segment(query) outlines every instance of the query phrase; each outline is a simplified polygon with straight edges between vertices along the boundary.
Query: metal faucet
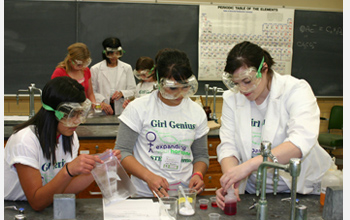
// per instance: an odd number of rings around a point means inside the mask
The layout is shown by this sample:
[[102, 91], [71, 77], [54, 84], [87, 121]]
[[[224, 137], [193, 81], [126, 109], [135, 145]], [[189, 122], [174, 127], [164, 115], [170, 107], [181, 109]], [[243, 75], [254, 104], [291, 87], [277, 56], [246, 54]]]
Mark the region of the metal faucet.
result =
[[34, 83], [30, 83], [32, 84], [27, 88], [29, 89], [20, 89], [18, 90], [16, 95], [17, 105], [19, 104], [19, 94], [22, 93], [28, 93], [29, 95], [29, 118], [31, 118], [35, 115], [34, 100], [34, 95], [35, 91], [39, 91], [40, 95], [40, 97], [42, 96], [42, 92], [41, 89], [37, 88], [36, 88]]
[[[275, 170], [281, 169], [287, 172], [289, 172], [292, 177], [291, 202], [290, 216], [290, 220], [296, 220], [296, 196], [297, 182], [297, 178], [300, 174], [301, 166], [301, 162], [299, 158], [291, 158], [288, 164], [284, 165], [278, 163], [276, 158], [271, 154], [271, 143], [267, 141], [263, 141], [261, 144], [261, 151], [264, 160], [262, 164], [259, 166], [257, 174], [256, 193], [258, 197], [261, 187], [261, 196], [259, 201], [257, 215], [257, 220], [266, 220], [268, 215], [267, 214], [268, 210], [266, 196], [266, 186], [267, 168], [270, 167], [275, 168], [274, 179], [274, 194], [276, 194], [278, 179], [278, 171]], [[269, 156], [274, 162], [266, 161]]]
[[215, 86], [211, 87], [209, 87], [209, 84], [205, 84], [206, 100], [206, 107], [208, 104], [208, 93], [209, 91], [213, 91], [213, 113], [212, 113], [210, 118], [216, 122], [217, 122], [217, 118], [218, 119], [216, 115], [216, 94], [219, 92], [223, 93], [225, 91], [221, 88], [219, 88]]

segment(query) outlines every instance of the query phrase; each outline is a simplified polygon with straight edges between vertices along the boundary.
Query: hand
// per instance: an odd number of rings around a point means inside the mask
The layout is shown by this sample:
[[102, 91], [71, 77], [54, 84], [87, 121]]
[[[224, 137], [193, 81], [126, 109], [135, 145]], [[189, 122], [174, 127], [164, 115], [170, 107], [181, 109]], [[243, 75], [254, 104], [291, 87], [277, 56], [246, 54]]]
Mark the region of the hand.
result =
[[128, 100], [127, 98], [124, 102], [122, 107], [125, 109], [126, 107], [130, 102], [129, 98]]
[[121, 155], [122, 157], [121, 152], [120, 150], [112, 150], [114, 156], [118, 158], [119, 162], [121, 161]]
[[204, 181], [199, 177], [201, 176], [195, 175], [190, 179], [189, 186], [189, 188], [192, 188], [196, 190], [198, 194], [202, 193], [204, 190], [205, 186]]
[[105, 103], [101, 103], [101, 107], [104, 112], [108, 115], [112, 115], [113, 114], [113, 110], [111, 106]]
[[232, 167], [220, 178], [220, 182], [223, 189], [226, 194], [227, 189], [233, 185], [235, 189], [238, 188], [240, 181], [249, 175], [250, 175], [251, 171], [250, 172], [249, 167], [246, 162], [237, 166]]
[[156, 192], [160, 198], [169, 196], [167, 192], [169, 185], [166, 179], [160, 176], [153, 174], [152, 174], [146, 181], [150, 190]]
[[82, 174], [90, 174], [92, 169], [95, 167], [96, 162], [99, 163], [103, 163], [103, 161], [97, 156], [85, 154], [81, 154], [67, 165], [69, 165], [69, 170], [70, 174], [74, 176]]
[[112, 95], [111, 99], [114, 100], [118, 100], [123, 97], [123, 93], [121, 91], [117, 91]]
[[223, 190], [223, 188], [219, 188], [221, 189], [216, 190], [216, 202], [218, 206], [221, 210], [224, 210], [225, 203], [224, 202], [224, 196], [228, 193], [224, 193]]
[[[221, 189], [216, 190], [216, 202], [219, 208], [223, 210], [224, 210], [225, 204], [225, 197], [224, 197], [227, 193], [223, 191], [223, 188], [219, 188]], [[235, 190], [235, 194], [237, 198], [237, 201], [241, 201], [240, 197], [239, 196], [239, 190], [237, 187]]]

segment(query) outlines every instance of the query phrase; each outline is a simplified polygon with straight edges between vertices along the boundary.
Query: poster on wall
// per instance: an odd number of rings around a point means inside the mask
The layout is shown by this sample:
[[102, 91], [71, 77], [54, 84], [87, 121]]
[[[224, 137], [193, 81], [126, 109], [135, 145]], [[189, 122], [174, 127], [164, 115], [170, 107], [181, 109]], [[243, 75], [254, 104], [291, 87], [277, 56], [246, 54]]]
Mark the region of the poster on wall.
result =
[[294, 13], [294, 9], [273, 8], [246, 6], [223, 6], [201, 5], [199, 15], [199, 53], [198, 76], [199, 80], [217, 81], [221, 80], [221, 76], [224, 70], [225, 65], [228, 52], [237, 44], [243, 41], [249, 41], [260, 46], [269, 52], [276, 63], [272, 68], [281, 74], [291, 74], [293, 41]]

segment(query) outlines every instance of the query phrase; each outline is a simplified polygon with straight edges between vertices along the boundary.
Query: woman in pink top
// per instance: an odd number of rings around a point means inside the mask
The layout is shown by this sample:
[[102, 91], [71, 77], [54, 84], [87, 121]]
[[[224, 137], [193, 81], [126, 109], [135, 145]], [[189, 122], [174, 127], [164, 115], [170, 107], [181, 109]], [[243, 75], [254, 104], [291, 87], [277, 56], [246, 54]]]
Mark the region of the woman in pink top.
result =
[[96, 102], [95, 95], [94, 96], [91, 80], [91, 73], [88, 67], [90, 65], [91, 61], [89, 49], [87, 47], [84, 43], [78, 43], [71, 44], [67, 49], [68, 53], [64, 60], [57, 65], [56, 68], [51, 77], [51, 79], [58, 77], [64, 76], [68, 76], [78, 81], [84, 88], [86, 97], [92, 102], [93, 106]]

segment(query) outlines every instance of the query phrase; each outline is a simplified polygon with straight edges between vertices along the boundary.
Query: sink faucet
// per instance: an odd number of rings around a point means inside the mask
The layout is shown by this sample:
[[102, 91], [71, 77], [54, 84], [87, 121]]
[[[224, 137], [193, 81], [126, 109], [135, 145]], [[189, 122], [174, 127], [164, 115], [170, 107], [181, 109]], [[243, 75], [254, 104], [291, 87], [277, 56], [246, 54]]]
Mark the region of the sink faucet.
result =
[[225, 91], [221, 88], [219, 88], [215, 86], [211, 87], [209, 87], [209, 84], [205, 84], [206, 98], [206, 106], [208, 103], [207, 104], [208, 96], [208, 91], [213, 91], [213, 113], [212, 113], [210, 118], [216, 122], [217, 122], [217, 118], [218, 119], [216, 115], [216, 94], [219, 92], [223, 93]]
[[34, 83], [30, 83], [32, 84], [27, 88], [29, 89], [20, 89], [18, 90], [16, 95], [17, 105], [19, 104], [19, 94], [22, 93], [28, 93], [29, 95], [29, 118], [31, 118], [35, 115], [34, 100], [34, 95], [35, 91], [39, 91], [41, 98], [42, 93], [41, 89], [37, 88], [36, 88]]
[[[288, 164], [284, 165], [278, 163], [276, 158], [271, 154], [271, 143], [267, 141], [262, 141], [261, 146], [261, 151], [263, 158], [263, 163], [259, 166], [257, 174], [256, 193], [258, 197], [261, 189], [261, 195], [258, 206], [257, 216], [257, 220], [267, 220], [267, 214], [268, 210], [266, 196], [266, 186], [267, 168], [270, 167], [275, 168], [274, 177], [274, 194], [276, 194], [277, 188], [278, 178], [279, 180], [278, 173], [276, 170], [281, 169], [287, 172], [289, 172], [292, 177], [291, 199], [290, 216], [290, 220], [295, 220], [296, 218], [295, 210], [296, 206], [296, 196], [297, 182], [297, 178], [300, 174], [301, 166], [301, 162], [299, 158], [291, 158]], [[266, 161], [269, 156], [274, 162]]]

